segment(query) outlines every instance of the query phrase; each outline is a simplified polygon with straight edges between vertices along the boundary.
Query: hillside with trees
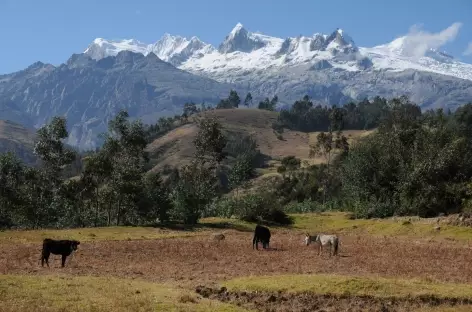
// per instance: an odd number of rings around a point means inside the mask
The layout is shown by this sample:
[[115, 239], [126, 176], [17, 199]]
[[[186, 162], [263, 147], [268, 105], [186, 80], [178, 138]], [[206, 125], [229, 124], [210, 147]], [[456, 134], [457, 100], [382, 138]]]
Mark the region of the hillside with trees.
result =
[[[471, 149], [472, 119], [472, 103], [464, 105], [454, 112], [444, 112], [440, 109], [423, 112], [405, 97], [388, 100], [377, 98], [338, 107], [315, 106], [308, 96], [296, 101], [290, 109], [274, 112], [270, 103], [278, 100], [275, 95], [257, 110], [240, 107], [252, 99], [249, 94], [242, 98], [233, 91], [214, 108], [187, 102], [182, 114], [171, 118], [162, 118], [152, 125], [144, 125], [140, 120], [130, 121], [127, 111], [121, 111], [109, 123], [103, 146], [96, 151], [80, 155], [62, 143], [67, 136], [67, 119], [56, 117], [37, 131], [34, 153], [40, 162], [38, 166], [31, 166], [21, 161], [15, 153], [0, 154], [0, 226], [5, 228], [82, 227], [118, 225], [149, 225], [172, 222], [195, 224], [200, 218], [209, 216], [236, 217], [242, 220], [281, 224], [291, 223], [286, 213], [339, 209], [351, 212], [357, 218], [387, 217], [397, 215], [435, 216], [441, 213], [470, 211], [472, 167]], [[276, 179], [254, 191], [247, 191], [251, 181], [257, 180], [273, 161], [277, 161]], [[355, 141], [348, 133], [359, 133]], [[309, 163], [310, 158], [321, 160]]]

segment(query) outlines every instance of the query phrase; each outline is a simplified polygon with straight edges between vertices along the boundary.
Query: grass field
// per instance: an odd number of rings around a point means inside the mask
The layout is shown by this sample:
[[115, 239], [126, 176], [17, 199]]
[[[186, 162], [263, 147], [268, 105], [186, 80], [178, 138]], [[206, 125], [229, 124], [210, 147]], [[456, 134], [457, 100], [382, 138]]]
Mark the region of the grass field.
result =
[[[204, 219], [198, 228], [182, 230], [163, 228], [120, 227], [65, 230], [11, 231], [0, 232], [0, 274], [0, 311], [236, 311], [406, 311], [472, 311], [472, 268], [469, 264], [472, 253], [469, 242], [472, 232], [469, 228], [441, 225], [441, 231], [434, 230], [435, 220], [418, 219], [406, 224], [403, 220], [349, 220], [344, 213], [294, 215], [294, 227], [272, 227], [271, 250], [252, 250], [251, 244], [253, 224], [238, 221], [215, 218]], [[41, 240], [46, 237], [78, 239], [82, 242], [77, 252], [67, 260], [65, 268], [60, 268], [60, 256], [53, 256], [50, 262], [51, 268], [41, 267], [39, 261]], [[327, 253], [317, 256], [316, 246], [303, 246], [303, 236], [305, 232], [337, 233], [340, 238], [340, 256], [330, 258]], [[227, 238], [219, 243], [211, 240], [211, 233], [224, 232]], [[200, 285], [212, 290], [207, 295], [195, 292]]]

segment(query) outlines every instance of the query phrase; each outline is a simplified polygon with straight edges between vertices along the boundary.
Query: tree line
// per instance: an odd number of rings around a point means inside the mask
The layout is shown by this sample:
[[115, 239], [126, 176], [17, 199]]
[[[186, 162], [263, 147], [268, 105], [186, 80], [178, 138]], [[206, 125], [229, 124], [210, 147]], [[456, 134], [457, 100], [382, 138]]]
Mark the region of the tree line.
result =
[[[34, 151], [40, 162], [39, 166], [27, 166], [13, 153], [0, 154], [0, 228], [83, 227], [87, 226], [140, 225], [162, 223], [173, 221], [194, 224], [204, 215], [207, 204], [254, 175], [254, 166], [260, 166], [260, 155], [255, 142], [250, 136], [223, 134], [221, 124], [214, 118], [208, 117], [195, 119], [199, 129], [194, 142], [196, 152], [191, 163], [167, 172], [148, 172], [149, 155], [145, 150], [149, 137], [149, 127], [144, 126], [140, 120], [130, 122], [127, 111], [120, 111], [114, 119], [110, 121], [108, 131], [104, 136], [104, 144], [100, 149], [81, 155], [62, 143], [68, 135], [65, 118], [56, 117], [37, 131], [38, 136]], [[70, 178], [70, 167], [82, 156], [81, 172], [76, 176]]]
[[[182, 114], [172, 118], [162, 118], [154, 125], [146, 126], [139, 120], [131, 122], [126, 111], [121, 111], [111, 120], [101, 148], [82, 156], [62, 143], [68, 135], [65, 118], [56, 117], [37, 131], [37, 141], [34, 151], [40, 162], [40, 166], [28, 167], [12, 153], [0, 154], [0, 228], [80, 227], [120, 225], [141, 225], [172, 222], [195, 224], [201, 217], [212, 216], [234, 217], [249, 221], [290, 224], [289, 212], [303, 212], [334, 208], [353, 212], [356, 217], [386, 217], [394, 215], [410, 215], [433, 216], [438, 214], [470, 210], [472, 197], [472, 104], [461, 106], [454, 113], [440, 109], [422, 112], [419, 106], [402, 97], [389, 100], [376, 98], [338, 107], [315, 107], [307, 95], [279, 114], [278, 127], [308, 131], [320, 130], [316, 142], [310, 149], [310, 157], [323, 157], [325, 163], [311, 166], [292, 156], [283, 157], [279, 168], [280, 178], [255, 192], [241, 191], [256, 174], [255, 169], [264, 166], [265, 162], [253, 137], [225, 131], [218, 120], [198, 113], [212, 108], [186, 103]], [[195, 155], [190, 163], [158, 172], [149, 171], [150, 157], [145, 149], [153, 136], [160, 135], [183, 123], [188, 122], [191, 115], [199, 130], [194, 141]], [[367, 129], [376, 128], [374, 132], [351, 147], [343, 131], [347, 129]], [[233, 90], [215, 109], [224, 109], [241, 101]], [[278, 101], [275, 97], [262, 102], [262, 110]]]

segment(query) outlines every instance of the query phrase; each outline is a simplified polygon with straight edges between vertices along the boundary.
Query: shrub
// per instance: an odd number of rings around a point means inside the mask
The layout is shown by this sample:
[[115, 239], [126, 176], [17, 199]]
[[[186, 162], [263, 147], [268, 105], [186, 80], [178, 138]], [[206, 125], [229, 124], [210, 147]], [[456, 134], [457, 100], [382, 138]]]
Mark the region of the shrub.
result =
[[235, 213], [238, 218], [244, 221], [250, 222], [271, 223], [283, 225], [287, 225], [292, 224], [292, 220], [283, 210], [280, 204], [271, 193], [266, 193], [264, 194], [250, 194], [244, 196], [237, 201]]
[[261, 194], [250, 194], [244, 195], [238, 198], [234, 197], [221, 199], [209, 205], [206, 210], [206, 214], [210, 216], [210, 214], [226, 218], [234, 216], [241, 220], [249, 222], [255, 222], [268, 224], [289, 225], [293, 223], [292, 219], [287, 215], [273, 195], [268, 193], [263, 193]]
[[286, 167], [282, 165], [278, 167], [277, 170], [278, 173], [282, 173], [286, 172]]

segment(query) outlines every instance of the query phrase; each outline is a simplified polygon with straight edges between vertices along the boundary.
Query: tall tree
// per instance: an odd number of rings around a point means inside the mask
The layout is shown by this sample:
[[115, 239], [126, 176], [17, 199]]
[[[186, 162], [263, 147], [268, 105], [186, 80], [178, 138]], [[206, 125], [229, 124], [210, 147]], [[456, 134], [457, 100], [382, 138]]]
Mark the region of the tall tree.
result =
[[75, 152], [71, 149], [64, 146], [63, 140], [68, 137], [65, 117], [52, 117], [51, 122], [40, 128], [37, 132], [37, 142], [34, 148], [34, 152], [41, 161], [42, 165], [41, 172], [38, 176], [44, 179], [41, 186], [40, 200], [39, 204], [45, 206], [37, 208], [45, 212], [42, 216], [43, 220], [36, 220], [43, 225], [51, 225], [59, 221], [61, 217], [63, 202], [63, 198], [61, 198], [60, 189], [63, 183], [62, 174], [65, 167], [73, 162], [76, 156]]
[[[327, 168], [327, 175], [324, 182], [323, 193], [323, 206], [326, 202], [326, 196], [329, 190], [330, 171], [332, 164], [334, 153], [333, 153], [336, 149], [340, 151], [342, 155], [347, 153], [349, 146], [347, 139], [342, 133], [343, 123], [343, 115], [342, 110], [335, 108], [331, 111], [330, 118], [330, 126], [328, 132], [320, 132], [317, 136], [317, 140], [315, 144], [310, 147], [310, 157], [320, 156], [324, 158]], [[336, 131], [334, 135], [332, 131]]]
[[113, 201], [116, 201], [116, 210], [114, 214], [117, 226], [128, 217], [127, 221], [134, 219], [133, 212], [137, 204], [141, 190], [141, 179], [144, 172], [144, 165], [149, 161], [148, 156], [144, 149], [146, 146], [146, 137], [144, 127], [140, 119], [133, 122], [128, 121], [129, 116], [127, 112], [122, 109], [114, 119], [109, 122], [109, 133], [106, 137], [103, 147], [103, 151], [112, 165], [112, 170], [108, 178], [109, 194], [109, 223], [111, 220], [111, 209]]
[[195, 155], [197, 159], [209, 160], [213, 161], [220, 162], [225, 158], [227, 154], [224, 150], [227, 143], [227, 141], [222, 131], [222, 126], [215, 117], [206, 117], [197, 121], [198, 127], [199, 129], [196, 138], [194, 139], [194, 143], [196, 150]]
[[252, 95], [249, 91], [246, 96], [244, 101], [244, 105], [247, 107], [252, 106], [253, 100]]
[[238, 108], [241, 101], [239, 96], [238, 94], [235, 90], [231, 90], [229, 95], [228, 100], [229, 103], [231, 108]]
[[23, 172], [24, 170], [23, 165], [19, 159], [12, 153], [11, 152], [4, 154], [0, 154], [0, 228], [7, 227], [13, 225], [13, 220], [18, 214], [17, 208], [21, 205], [22, 198], [21, 189], [20, 187], [23, 181]]
[[205, 117], [197, 122], [199, 128], [194, 143], [196, 149], [195, 158], [190, 164], [183, 167], [179, 173], [179, 180], [172, 195], [174, 207], [174, 215], [187, 224], [195, 224], [198, 220], [207, 204], [218, 194], [218, 183], [219, 181], [217, 173], [218, 165], [226, 156], [224, 149], [226, 145], [226, 139], [223, 134], [221, 124], [213, 117]]

